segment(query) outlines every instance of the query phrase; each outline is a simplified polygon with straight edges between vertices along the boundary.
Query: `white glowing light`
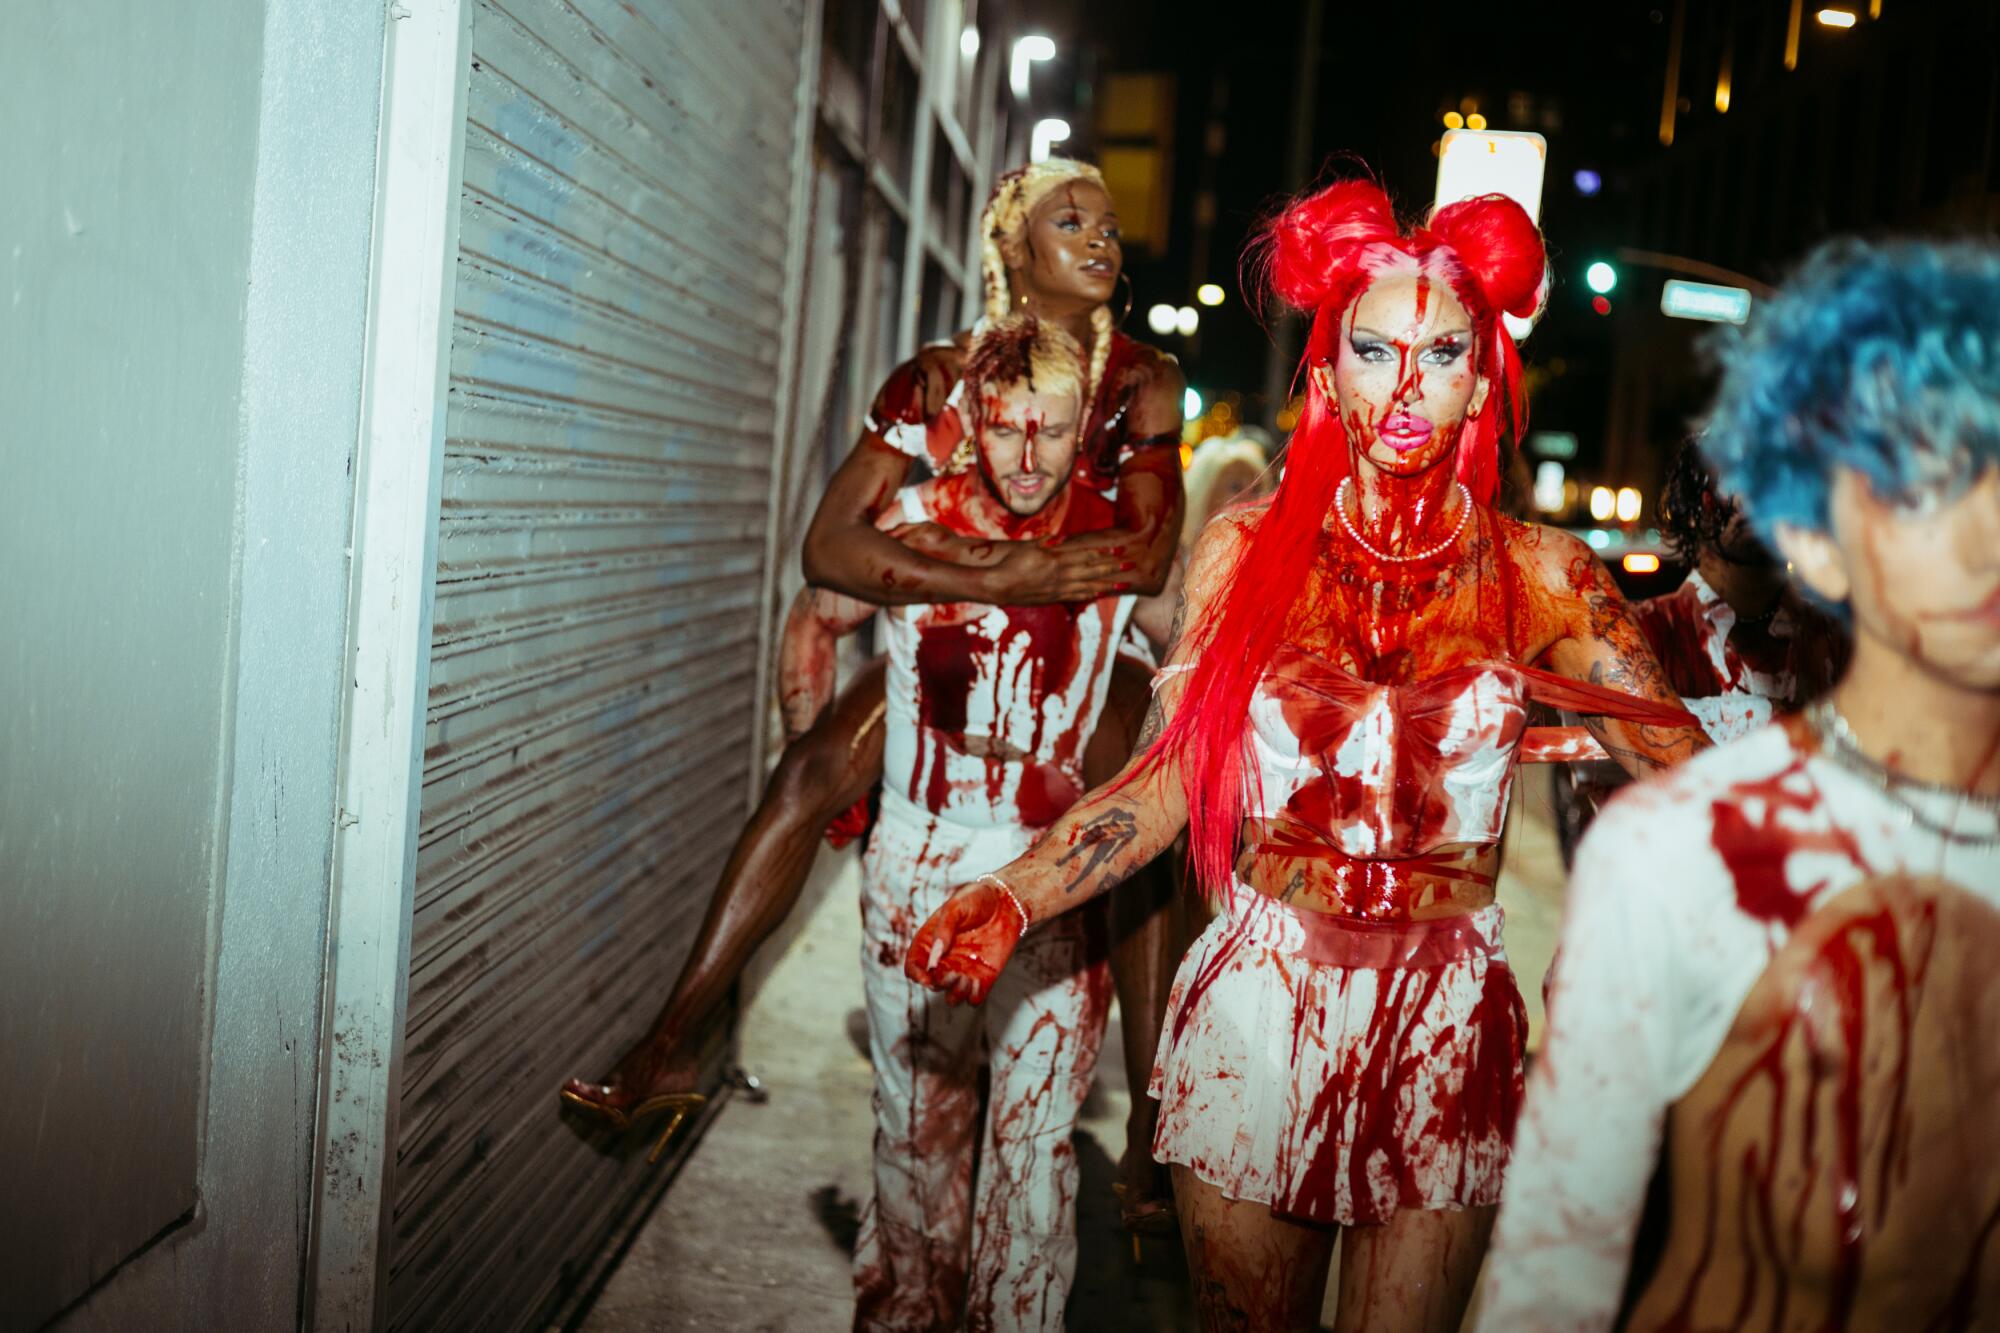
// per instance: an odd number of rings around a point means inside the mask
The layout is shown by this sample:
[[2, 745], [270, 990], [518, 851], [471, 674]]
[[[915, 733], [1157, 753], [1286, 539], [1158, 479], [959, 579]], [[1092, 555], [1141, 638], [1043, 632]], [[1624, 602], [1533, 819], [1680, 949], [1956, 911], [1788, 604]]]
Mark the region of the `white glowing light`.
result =
[[1053, 59], [1056, 53], [1055, 43], [1045, 35], [1033, 34], [1018, 39], [1014, 44], [1010, 68], [1010, 85], [1015, 96], [1023, 100], [1028, 96], [1030, 75], [1032, 64]]
[[1031, 162], [1040, 163], [1047, 160], [1055, 143], [1066, 141], [1070, 137], [1071, 129], [1067, 121], [1057, 118], [1048, 118], [1036, 121], [1031, 132]]
[[1184, 394], [1184, 415], [1186, 419], [1192, 420], [1200, 416], [1203, 405], [1203, 401], [1199, 393], [1192, 387], [1188, 387]]
[[1854, 13], [1847, 10], [1829, 7], [1819, 10], [1814, 17], [1823, 26], [1846, 29], [1855, 26], [1856, 18]]
[[1595, 550], [1602, 550], [1610, 545], [1610, 535], [1602, 529], [1589, 529], [1585, 535], [1586, 542]]
[[1600, 522], [1609, 520], [1615, 511], [1616, 503], [1616, 496], [1610, 488], [1602, 486], [1593, 487], [1590, 495], [1589, 508], [1592, 518]]
[[1212, 307], [1221, 305], [1225, 298], [1225, 291], [1220, 285], [1213, 283], [1204, 283], [1197, 288], [1196, 297], [1200, 304]]
[[1636, 521], [1640, 515], [1642, 507], [1641, 493], [1636, 488], [1624, 487], [1618, 490], [1615, 498], [1616, 515], [1620, 522], [1629, 523]]
[[1646, 552], [1632, 552], [1623, 556], [1622, 566], [1629, 573], [1655, 573], [1661, 568], [1661, 561], [1658, 555]]
[[970, 59], [975, 57], [980, 47], [980, 36], [976, 27], [969, 25], [962, 30], [959, 42], [959, 46], [963, 57]]
[[1149, 307], [1147, 314], [1148, 327], [1156, 334], [1165, 335], [1173, 333], [1176, 329], [1178, 314], [1176, 308], [1169, 304], [1161, 303]]
[[1562, 462], [1551, 459], [1543, 459], [1537, 464], [1533, 484], [1533, 499], [1538, 510], [1545, 513], [1556, 513], [1564, 508], [1566, 472]]
[[1176, 327], [1178, 332], [1184, 336], [1192, 336], [1197, 330], [1199, 326], [1199, 314], [1193, 306], [1180, 306], [1176, 313]]
[[1597, 261], [1589, 265], [1585, 273], [1585, 283], [1592, 292], [1602, 295], [1608, 295], [1616, 287], [1618, 276], [1615, 268], [1609, 262]]

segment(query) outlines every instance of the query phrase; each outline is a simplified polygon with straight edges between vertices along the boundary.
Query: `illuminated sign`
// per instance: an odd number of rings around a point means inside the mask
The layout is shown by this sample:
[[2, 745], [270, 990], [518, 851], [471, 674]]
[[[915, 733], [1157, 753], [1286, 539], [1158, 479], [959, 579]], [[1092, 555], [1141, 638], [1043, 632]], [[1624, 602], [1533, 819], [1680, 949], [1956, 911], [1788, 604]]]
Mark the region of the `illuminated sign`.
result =
[[1669, 279], [1664, 284], [1661, 300], [1661, 312], [1672, 317], [1714, 322], [1745, 323], [1752, 305], [1751, 293], [1743, 288]]
[[1433, 209], [1465, 199], [1497, 193], [1516, 200], [1536, 221], [1539, 217], [1547, 152], [1545, 139], [1539, 134], [1524, 132], [1453, 130], [1443, 135]]
[[[1547, 152], [1546, 141], [1539, 133], [1485, 130], [1483, 118], [1475, 116], [1466, 122], [1476, 128], [1446, 130], [1439, 146], [1439, 165], [1433, 210], [1461, 200], [1496, 193], [1506, 196], [1521, 204], [1532, 220], [1539, 220]], [[1503, 312], [1503, 324], [1517, 343], [1526, 339], [1536, 321]]]

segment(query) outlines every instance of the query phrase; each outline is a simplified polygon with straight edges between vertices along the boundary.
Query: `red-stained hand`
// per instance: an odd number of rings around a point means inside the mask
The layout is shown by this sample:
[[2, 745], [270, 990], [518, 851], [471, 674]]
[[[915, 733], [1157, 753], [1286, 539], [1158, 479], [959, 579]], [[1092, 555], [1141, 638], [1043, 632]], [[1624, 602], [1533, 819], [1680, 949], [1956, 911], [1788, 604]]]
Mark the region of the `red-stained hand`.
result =
[[962, 887], [926, 920], [915, 936], [906, 958], [906, 975], [926, 987], [944, 993], [951, 1003], [981, 1004], [1012, 955], [1026, 923], [1009, 897], [990, 884], [977, 883]]

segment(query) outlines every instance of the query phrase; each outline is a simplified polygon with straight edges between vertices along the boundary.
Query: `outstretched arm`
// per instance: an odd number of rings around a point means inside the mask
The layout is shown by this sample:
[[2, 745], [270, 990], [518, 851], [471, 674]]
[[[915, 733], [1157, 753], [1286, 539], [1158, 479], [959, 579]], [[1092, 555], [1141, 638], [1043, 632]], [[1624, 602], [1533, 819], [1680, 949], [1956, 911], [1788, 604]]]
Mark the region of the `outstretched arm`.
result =
[[[1538, 555], [1546, 588], [1553, 594], [1559, 622], [1557, 636], [1544, 653], [1551, 669], [1565, 676], [1674, 706], [1682, 705], [1608, 571], [1587, 546], [1568, 535], [1541, 528]], [[1710, 745], [1699, 725], [1667, 726], [1630, 722], [1602, 716], [1587, 716], [1583, 723], [1609, 756], [1636, 777], [1679, 763]]]
[[874, 605], [837, 593], [807, 586], [796, 595], [783, 628], [779, 657], [779, 689], [788, 745], [811, 729], [833, 697], [835, 685], [835, 650], [838, 639], [854, 631], [878, 610]]
[[906, 960], [906, 972], [914, 979], [962, 1002], [982, 1002], [1028, 924], [1071, 910], [1112, 888], [1166, 849], [1187, 823], [1187, 811], [1179, 768], [1171, 759], [1148, 764], [1148, 753], [1178, 706], [1199, 647], [1186, 634], [1189, 624], [1201, 625], [1207, 606], [1226, 584], [1245, 531], [1238, 517], [1212, 523], [1197, 544], [1189, 567], [1167, 659], [1135, 755], [1116, 779], [1081, 798], [1027, 853], [979, 882], [961, 887], [918, 931]]

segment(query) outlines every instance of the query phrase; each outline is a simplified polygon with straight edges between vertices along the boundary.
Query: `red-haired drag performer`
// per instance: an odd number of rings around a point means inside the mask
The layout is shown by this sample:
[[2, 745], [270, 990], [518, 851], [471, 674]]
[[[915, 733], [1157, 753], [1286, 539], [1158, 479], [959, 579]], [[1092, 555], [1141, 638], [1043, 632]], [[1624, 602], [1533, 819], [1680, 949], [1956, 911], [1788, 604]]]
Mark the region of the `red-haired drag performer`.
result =
[[1066, 815], [1031, 852], [954, 895], [916, 937], [910, 973], [960, 1000], [982, 1000], [1016, 949], [1189, 829], [1194, 870], [1221, 913], [1180, 966], [1153, 1081], [1163, 1100], [1155, 1153], [1171, 1164], [1203, 1320], [1209, 1328], [1314, 1328], [1335, 1235], [1343, 1235], [1339, 1329], [1456, 1328], [1500, 1191], [1521, 1081], [1524, 1013], [1500, 943], [1499, 838], [1530, 700], [1585, 712], [1598, 743], [1635, 769], [1680, 761], [1706, 742], [1665, 684], [1607, 573], [1580, 541], [1494, 512], [1498, 438], [1521, 428], [1520, 364], [1499, 315], [1534, 311], [1545, 271], [1541, 236], [1518, 205], [1494, 196], [1444, 207], [1423, 227], [1402, 231], [1376, 185], [1340, 183], [1294, 203], [1271, 225], [1263, 258], [1278, 296], [1310, 316], [1307, 402], [1274, 498], [1210, 523], [1187, 572], [1182, 636], [1158, 682], [1152, 749]]

